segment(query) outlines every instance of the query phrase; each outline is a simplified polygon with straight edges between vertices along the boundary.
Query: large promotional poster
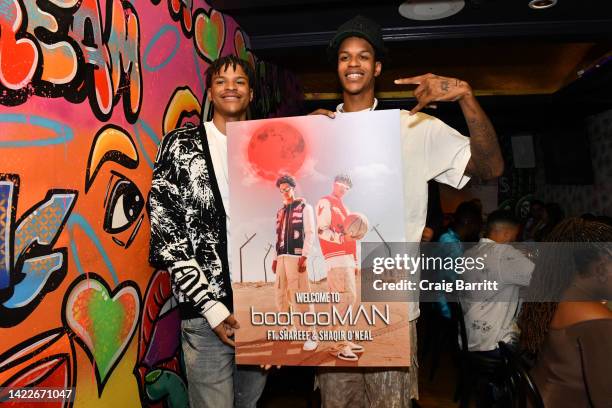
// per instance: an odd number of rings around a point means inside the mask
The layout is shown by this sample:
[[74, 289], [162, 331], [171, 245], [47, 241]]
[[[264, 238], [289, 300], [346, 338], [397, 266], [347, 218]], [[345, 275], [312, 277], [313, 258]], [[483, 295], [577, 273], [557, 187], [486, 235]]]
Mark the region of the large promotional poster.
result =
[[323, 115], [230, 123], [228, 127], [228, 152], [230, 191], [230, 256], [234, 294], [235, 315], [241, 327], [236, 334], [238, 364], [266, 364], [322, 366], [409, 366], [408, 309], [404, 302], [361, 303], [361, 273], [372, 273], [361, 269], [361, 243], [405, 242], [402, 167], [400, 152], [400, 115], [398, 110], [384, 111], [338, 114], [334, 120]]

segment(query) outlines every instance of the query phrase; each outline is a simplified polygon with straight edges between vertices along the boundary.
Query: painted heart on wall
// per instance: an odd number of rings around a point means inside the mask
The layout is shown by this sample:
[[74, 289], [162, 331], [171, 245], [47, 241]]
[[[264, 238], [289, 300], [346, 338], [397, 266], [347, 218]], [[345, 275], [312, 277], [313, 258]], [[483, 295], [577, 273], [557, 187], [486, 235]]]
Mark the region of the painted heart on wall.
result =
[[79, 277], [73, 283], [64, 302], [64, 320], [94, 364], [98, 383], [98, 392], [101, 393], [107, 380], [125, 352], [135, 332], [139, 319], [141, 299], [135, 282], [127, 281], [123, 282], [112, 292], [104, 280], [92, 272]]
[[194, 33], [193, 33], [198, 54], [208, 62], [212, 62], [219, 57], [225, 42], [225, 23], [223, 15], [218, 11], [211, 9], [209, 14], [201, 9], [196, 12], [194, 28]]
[[234, 36], [234, 44], [236, 55], [242, 59], [249, 62], [254, 69], [255, 67], [255, 62], [254, 57], [252, 53], [248, 48], [245, 40], [244, 35], [241, 29], [236, 29]]

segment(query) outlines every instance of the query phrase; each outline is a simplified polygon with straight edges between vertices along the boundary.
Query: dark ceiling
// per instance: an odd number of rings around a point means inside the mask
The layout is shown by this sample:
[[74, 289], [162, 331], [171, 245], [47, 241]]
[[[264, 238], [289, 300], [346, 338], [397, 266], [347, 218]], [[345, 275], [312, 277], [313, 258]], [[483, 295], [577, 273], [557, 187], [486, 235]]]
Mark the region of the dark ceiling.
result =
[[552, 35], [592, 35], [609, 34], [612, 30], [612, 2], [607, 0], [559, 0], [557, 6], [544, 10], [533, 10], [527, 6], [528, 0], [467, 0], [465, 8], [455, 15], [438, 21], [418, 21], [405, 19], [397, 12], [401, 1], [378, 0], [374, 1], [336, 0], [327, 1], [309, 0], [211, 0], [210, 4], [217, 9], [233, 16], [249, 35], [253, 49], [305, 46], [326, 44], [336, 28], [350, 17], [359, 14], [372, 18], [382, 24], [385, 40], [400, 41], [415, 39], [439, 39], [472, 37], [483, 38], [494, 36], [507, 37], [537, 34]]
[[[558, 0], [557, 6], [544, 10], [533, 10], [528, 7], [528, 0], [466, 0], [464, 9], [452, 17], [431, 21], [417, 21], [404, 18], [398, 12], [399, 0], [356, 1], [340, 0], [323, 1], [313, 0], [208, 0], [213, 7], [235, 18], [250, 38], [251, 48], [259, 58], [269, 61], [293, 71], [301, 81], [307, 100], [338, 100], [338, 86], [333, 69], [325, 59], [325, 47], [337, 27], [354, 15], [361, 14], [378, 21], [383, 27], [383, 35], [390, 51], [390, 60], [386, 63], [377, 89], [379, 97], [390, 99], [407, 99], [411, 93], [392, 84], [394, 78], [429, 72], [466, 79], [480, 95], [541, 95], [554, 94], [593, 70], [611, 70], [611, 64], [605, 58], [612, 55], [612, 0]], [[586, 88], [599, 89], [601, 84], [591, 84]], [[591, 78], [610, 77], [599, 73]]]

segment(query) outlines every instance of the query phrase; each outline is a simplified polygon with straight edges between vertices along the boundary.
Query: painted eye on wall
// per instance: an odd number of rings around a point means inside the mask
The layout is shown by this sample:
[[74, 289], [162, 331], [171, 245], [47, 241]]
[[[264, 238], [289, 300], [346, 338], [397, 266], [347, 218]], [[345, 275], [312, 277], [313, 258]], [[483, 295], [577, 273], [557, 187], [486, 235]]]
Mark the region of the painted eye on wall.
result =
[[109, 190], [107, 198], [103, 229], [108, 233], [115, 234], [126, 230], [138, 219], [144, 207], [144, 198], [135, 184], [128, 179], [117, 173], [113, 172], [118, 179]]

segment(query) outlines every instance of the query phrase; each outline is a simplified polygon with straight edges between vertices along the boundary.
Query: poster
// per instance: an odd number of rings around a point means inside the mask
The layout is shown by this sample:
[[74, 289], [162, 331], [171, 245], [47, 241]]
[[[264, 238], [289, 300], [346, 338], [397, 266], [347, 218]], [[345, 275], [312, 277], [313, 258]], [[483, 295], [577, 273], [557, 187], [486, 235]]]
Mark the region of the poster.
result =
[[334, 120], [321, 115], [228, 123], [228, 153], [230, 192], [230, 259], [234, 296], [234, 313], [241, 326], [236, 333], [236, 358], [238, 364], [259, 364], [325, 366], [409, 366], [408, 309], [404, 302], [361, 303], [361, 273], [372, 273], [360, 269], [362, 242], [405, 242], [399, 110], [339, 114]]

